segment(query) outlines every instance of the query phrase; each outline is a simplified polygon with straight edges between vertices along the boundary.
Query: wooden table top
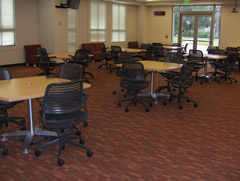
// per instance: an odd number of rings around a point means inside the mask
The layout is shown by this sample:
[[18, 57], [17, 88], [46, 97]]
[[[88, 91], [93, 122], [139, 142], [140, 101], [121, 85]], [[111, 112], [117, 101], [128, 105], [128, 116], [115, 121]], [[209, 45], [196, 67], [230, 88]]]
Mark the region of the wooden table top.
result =
[[204, 55], [209, 59], [215, 59], [216, 60], [221, 59], [225, 59], [228, 57], [225, 55], [221, 55], [209, 54]]
[[[70, 80], [58, 78], [47, 78], [44, 76], [38, 76], [34, 77], [20, 78], [8, 80], [1, 80], [0, 83], [0, 100], [11, 102], [30, 99], [43, 97], [45, 93], [45, 90], [48, 85], [52, 83], [61, 82], [66, 82], [70, 81]], [[84, 83], [84, 88], [88, 88], [92, 86], [89, 84]]]
[[[72, 57], [70, 56], [75, 56], [75, 53], [57, 53], [53, 54], [49, 54], [49, 57], [55, 57], [59, 59], [69, 59]], [[93, 57], [93, 55], [91, 54], [87, 55], [90, 57]]]
[[143, 65], [145, 70], [154, 71], [168, 71], [177, 69], [181, 68], [182, 64], [173, 63], [165, 62], [149, 61], [138, 61], [141, 62]]
[[137, 53], [142, 52], [147, 50], [144, 49], [140, 49], [126, 48], [122, 48], [122, 52], [123, 51], [131, 53]]
[[181, 49], [181, 47], [173, 46], [163, 46], [163, 48], [171, 50], [174, 50]]
[[53, 54], [49, 54], [49, 57], [55, 57], [61, 59], [67, 59], [72, 58], [68, 55], [74, 56], [76, 54], [74, 53], [55, 53]]

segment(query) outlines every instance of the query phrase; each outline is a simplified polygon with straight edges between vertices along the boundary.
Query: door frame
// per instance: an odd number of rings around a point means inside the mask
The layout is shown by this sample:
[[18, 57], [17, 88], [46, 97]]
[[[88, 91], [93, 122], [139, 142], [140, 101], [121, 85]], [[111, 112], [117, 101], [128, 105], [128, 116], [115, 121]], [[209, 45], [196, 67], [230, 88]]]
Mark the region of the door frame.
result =
[[213, 41], [214, 25], [214, 13], [212, 12], [206, 11], [208, 12], [202, 11], [199, 12], [193, 11], [189, 12], [180, 12], [179, 19], [179, 30], [178, 34], [179, 34], [178, 38], [178, 42], [181, 43], [182, 43], [182, 22], [183, 16], [195, 16], [195, 21], [196, 19], [195, 24], [196, 24], [194, 28], [194, 37], [193, 44], [193, 49], [196, 49], [197, 39], [198, 31], [195, 31], [196, 30], [198, 30], [198, 17], [201, 16], [211, 16], [211, 20], [210, 35], [210, 45], [213, 45]]

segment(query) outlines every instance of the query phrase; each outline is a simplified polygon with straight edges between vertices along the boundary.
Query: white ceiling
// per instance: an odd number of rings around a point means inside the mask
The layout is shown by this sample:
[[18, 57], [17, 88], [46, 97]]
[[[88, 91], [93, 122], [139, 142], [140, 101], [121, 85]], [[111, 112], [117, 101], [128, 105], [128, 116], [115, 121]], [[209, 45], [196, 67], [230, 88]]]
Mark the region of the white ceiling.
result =
[[[104, 1], [115, 2], [127, 4], [141, 5], [145, 4], [146, 5], [171, 5], [176, 4], [174, 5], [180, 4], [184, 4], [184, 0], [154, 0], [150, 1], [144, 0], [106, 0]], [[234, 4], [235, 2], [235, 0], [190, 0], [190, 3], [188, 4]]]

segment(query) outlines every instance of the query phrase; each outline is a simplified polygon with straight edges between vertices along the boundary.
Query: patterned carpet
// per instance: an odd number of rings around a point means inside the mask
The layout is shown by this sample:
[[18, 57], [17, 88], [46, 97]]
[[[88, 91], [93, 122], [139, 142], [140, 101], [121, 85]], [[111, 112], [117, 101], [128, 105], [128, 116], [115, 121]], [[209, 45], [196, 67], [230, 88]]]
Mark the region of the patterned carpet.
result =
[[[22, 152], [23, 143], [19, 141], [20, 138], [12, 137], [6, 142], [2, 142], [9, 147], [9, 153], [7, 157], [0, 155], [0, 180], [4, 181], [13, 180], [23, 181], [30, 180], [39, 181], [52, 180], [105, 180], [152, 180], [162, 181], [169, 180], [180, 181], [185, 180], [198, 181], [240, 181], [240, 114], [239, 110], [240, 104], [240, 73], [234, 73], [233, 77], [237, 78], [238, 83], [232, 84], [223, 81], [219, 83], [211, 82], [202, 84], [195, 82], [187, 94], [199, 104], [195, 109], [191, 103], [183, 102], [183, 110], [179, 110], [175, 99], [164, 107], [161, 100], [150, 108], [150, 112], [145, 112], [141, 105], [131, 106], [127, 114], [124, 110], [124, 105], [118, 108], [117, 101], [123, 98], [123, 91], [113, 95], [112, 90], [119, 87], [119, 79], [114, 72], [110, 74], [103, 68], [98, 70], [97, 66], [102, 62], [91, 63], [88, 69], [95, 75], [95, 79], [90, 79], [92, 87], [85, 91], [90, 95], [87, 102], [89, 111], [88, 128], [78, 125], [86, 144], [94, 153], [92, 157], [88, 158], [85, 151], [67, 144], [62, 155], [65, 163], [61, 168], [57, 164], [57, 145], [43, 149], [40, 158], [34, 155], [34, 145], [30, 147], [31, 152], [25, 156]], [[38, 67], [12, 66], [8, 68], [12, 74], [13, 78], [37, 75], [40, 71]], [[9, 115], [24, 116], [28, 119], [27, 104], [26, 101], [9, 110]], [[38, 120], [39, 104], [34, 99], [35, 125], [43, 126]], [[17, 126], [10, 124], [8, 128], [4, 127], [0, 130], [0, 134], [7, 132], [18, 130]], [[155, 81], [156, 85], [165, 85], [164, 79], [158, 74]]]

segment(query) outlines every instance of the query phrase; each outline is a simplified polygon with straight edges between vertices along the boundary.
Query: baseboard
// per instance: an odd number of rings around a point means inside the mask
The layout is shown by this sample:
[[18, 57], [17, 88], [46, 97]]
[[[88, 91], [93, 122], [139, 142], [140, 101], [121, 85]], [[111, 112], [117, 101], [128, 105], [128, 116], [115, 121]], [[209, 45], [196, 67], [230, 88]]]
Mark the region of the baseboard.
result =
[[26, 66], [26, 64], [24, 63], [19, 63], [17, 64], [12, 64], [0, 65], [0, 67], [5, 67], [18, 66], [24, 66], [22, 65]]

